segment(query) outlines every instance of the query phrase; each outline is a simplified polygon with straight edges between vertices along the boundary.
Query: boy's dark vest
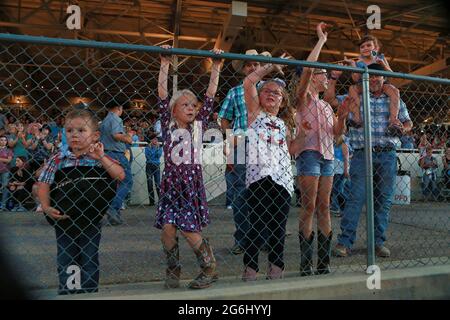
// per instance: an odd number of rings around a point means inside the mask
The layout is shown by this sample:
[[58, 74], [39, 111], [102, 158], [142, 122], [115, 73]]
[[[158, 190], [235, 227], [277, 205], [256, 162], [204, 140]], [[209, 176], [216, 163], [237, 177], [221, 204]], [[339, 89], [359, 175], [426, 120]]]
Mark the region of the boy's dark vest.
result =
[[103, 167], [81, 166], [57, 169], [54, 181], [50, 188], [50, 194], [51, 206], [57, 209], [63, 214], [67, 214], [70, 218], [59, 220], [55, 220], [48, 216], [46, 216], [47, 221], [52, 225], [57, 226], [63, 229], [68, 233], [74, 236], [78, 235], [83, 229], [92, 224], [98, 226], [103, 216], [106, 212], [116, 194], [117, 182], [111, 178], [107, 172]]

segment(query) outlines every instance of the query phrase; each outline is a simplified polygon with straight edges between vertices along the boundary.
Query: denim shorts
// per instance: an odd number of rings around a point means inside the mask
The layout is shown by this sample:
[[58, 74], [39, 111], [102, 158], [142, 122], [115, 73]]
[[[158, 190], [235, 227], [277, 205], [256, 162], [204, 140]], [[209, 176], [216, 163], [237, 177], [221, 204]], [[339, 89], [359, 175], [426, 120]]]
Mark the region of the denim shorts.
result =
[[334, 176], [334, 161], [324, 159], [323, 155], [316, 151], [310, 150], [303, 151], [297, 158], [296, 161], [297, 176]]

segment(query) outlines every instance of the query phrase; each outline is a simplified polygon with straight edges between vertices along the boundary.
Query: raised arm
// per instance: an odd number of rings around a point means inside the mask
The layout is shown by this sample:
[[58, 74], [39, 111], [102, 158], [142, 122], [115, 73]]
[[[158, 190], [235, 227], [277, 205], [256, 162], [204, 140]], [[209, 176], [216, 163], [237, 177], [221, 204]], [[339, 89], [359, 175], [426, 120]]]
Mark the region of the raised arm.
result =
[[[223, 63], [222, 59], [213, 59], [213, 63], [212, 63], [210, 80], [208, 88], [206, 94], [209, 98], [214, 98], [215, 95], [217, 91], [219, 80], [220, 71]], [[216, 54], [222, 54], [224, 50], [217, 49], [213, 49], [212, 52]]]
[[[256, 86], [258, 82], [262, 80], [265, 76], [275, 70], [281, 70], [281, 66], [269, 63], [259, 66], [255, 71], [251, 73], [245, 78], [243, 82], [244, 94], [245, 102], [247, 107], [248, 113], [248, 124], [251, 124], [259, 113], [260, 106], [257, 88]], [[285, 58], [287, 54], [283, 54], [280, 58]]]
[[[160, 57], [161, 62], [159, 75], [158, 80], [158, 95], [161, 100], [165, 100], [168, 96], [168, 76], [170, 64], [171, 57], [170, 56], [161, 54]], [[162, 48], [167, 49], [171, 49], [172, 47], [168, 45], [163, 45]]]
[[[313, 70], [312, 68], [303, 68], [302, 74], [299, 80], [297, 93], [298, 101], [303, 103], [297, 103], [297, 108], [301, 107], [304, 103], [306, 99], [307, 94], [309, 91], [310, 84], [312, 76]], [[307, 61], [313, 62], [317, 61], [323, 46], [327, 40], [327, 32], [324, 32], [324, 30], [327, 25], [323, 22], [322, 22], [317, 25], [316, 30], [319, 39], [314, 48], [308, 56]]]

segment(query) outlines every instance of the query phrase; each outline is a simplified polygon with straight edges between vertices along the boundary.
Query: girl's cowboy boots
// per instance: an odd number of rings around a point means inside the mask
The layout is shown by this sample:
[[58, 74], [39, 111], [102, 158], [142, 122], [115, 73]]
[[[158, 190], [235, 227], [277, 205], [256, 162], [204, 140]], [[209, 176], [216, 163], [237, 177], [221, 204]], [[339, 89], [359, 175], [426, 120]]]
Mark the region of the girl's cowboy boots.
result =
[[180, 279], [181, 270], [181, 266], [179, 260], [179, 251], [178, 238], [176, 238], [176, 244], [172, 249], [168, 250], [164, 247], [164, 252], [166, 255], [167, 264], [166, 273], [165, 288], [178, 288]]
[[313, 250], [314, 232], [312, 232], [308, 240], [305, 238], [302, 232], [299, 232], [300, 254], [300, 276], [310, 276], [314, 274], [313, 269]]
[[330, 232], [328, 236], [323, 235], [321, 231], [319, 231], [318, 234], [318, 255], [317, 270], [317, 274], [327, 274], [331, 272], [330, 263], [331, 250], [332, 232]]
[[194, 280], [189, 283], [188, 287], [192, 289], [201, 289], [209, 287], [214, 282], [218, 280], [218, 275], [216, 271], [216, 261], [211, 247], [207, 239], [203, 239], [199, 249], [194, 250], [201, 270], [198, 276]]

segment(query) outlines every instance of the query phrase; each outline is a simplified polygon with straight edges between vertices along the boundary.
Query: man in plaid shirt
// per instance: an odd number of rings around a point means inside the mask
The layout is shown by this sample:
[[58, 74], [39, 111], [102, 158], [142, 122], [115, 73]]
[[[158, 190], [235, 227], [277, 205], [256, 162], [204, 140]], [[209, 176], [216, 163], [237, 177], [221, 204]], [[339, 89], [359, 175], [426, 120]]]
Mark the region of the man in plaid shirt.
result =
[[[399, 138], [388, 135], [387, 130], [389, 123], [389, 98], [381, 91], [385, 80], [383, 76], [370, 75], [369, 85], [370, 95], [371, 126], [373, 167], [375, 234], [376, 255], [380, 257], [390, 257], [390, 250], [383, 245], [386, 240], [385, 232], [388, 226], [390, 209], [394, 192], [397, 166], [396, 155], [396, 146], [400, 143]], [[366, 173], [364, 151], [364, 128], [350, 128], [348, 135], [350, 144], [354, 151], [350, 166], [351, 188], [349, 198], [346, 204], [340, 226], [341, 232], [338, 237], [338, 243], [335, 248], [335, 256], [347, 256], [355, 241], [357, 228], [360, 214], [365, 201], [365, 179]], [[400, 104], [399, 119], [402, 124], [403, 134], [411, 130], [413, 125], [405, 104], [402, 100]], [[371, 64], [367, 68], [377, 70], [383, 70], [379, 64]], [[363, 105], [361, 101], [361, 113]]]

